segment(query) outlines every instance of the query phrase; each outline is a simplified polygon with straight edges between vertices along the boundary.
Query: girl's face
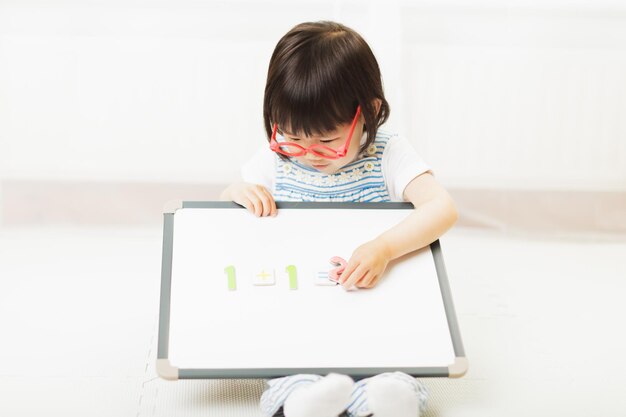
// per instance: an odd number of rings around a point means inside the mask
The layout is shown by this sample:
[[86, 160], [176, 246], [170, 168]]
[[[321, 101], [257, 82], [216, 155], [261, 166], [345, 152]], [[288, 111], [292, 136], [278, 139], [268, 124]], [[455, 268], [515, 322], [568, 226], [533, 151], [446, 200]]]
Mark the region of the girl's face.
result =
[[[361, 145], [360, 140], [363, 134], [364, 122], [362, 114], [358, 120], [352, 135], [350, 146], [345, 156], [338, 159], [326, 159], [309, 152], [303, 156], [293, 157], [301, 164], [312, 168], [326, 174], [334, 174], [344, 166], [354, 161], [358, 154]], [[346, 142], [350, 131], [351, 123], [347, 123], [338, 126], [334, 131], [329, 132], [322, 136], [307, 136], [295, 134], [286, 131], [282, 133], [287, 141], [297, 143], [306, 148], [315, 144], [321, 144], [334, 149], [340, 149]]]

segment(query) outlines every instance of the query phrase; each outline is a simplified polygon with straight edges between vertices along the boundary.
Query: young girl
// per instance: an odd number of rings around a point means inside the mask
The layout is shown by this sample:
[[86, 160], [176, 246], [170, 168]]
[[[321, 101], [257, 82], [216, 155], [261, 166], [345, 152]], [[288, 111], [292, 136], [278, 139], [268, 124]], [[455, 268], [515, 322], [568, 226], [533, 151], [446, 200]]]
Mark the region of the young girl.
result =
[[[242, 169], [244, 182], [232, 184], [221, 194], [221, 199], [234, 201], [258, 216], [276, 216], [276, 201], [383, 202], [394, 201], [410, 201], [416, 209], [404, 220], [372, 241], [365, 242], [354, 251], [340, 280], [343, 287], [374, 288], [390, 261], [432, 243], [456, 222], [457, 212], [449, 194], [435, 180], [430, 170], [404, 138], [378, 129], [389, 117], [389, 106], [384, 96], [379, 68], [371, 49], [358, 33], [340, 24], [331, 22], [297, 24], [278, 42], [270, 61], [264, 99], [264, 123], [269, 142]], [[261, 400], [261, 408], [266, 416], [309, 417], [365, 416], [386, 417], [416, 417], [424, 409], [427, 394], [423, 384], [407, 374], [396, 372], [383, 374], [354, 383], [348, 376], [333, 374], [324, 377], [316, 375], [294, 375], [269, 381]]]

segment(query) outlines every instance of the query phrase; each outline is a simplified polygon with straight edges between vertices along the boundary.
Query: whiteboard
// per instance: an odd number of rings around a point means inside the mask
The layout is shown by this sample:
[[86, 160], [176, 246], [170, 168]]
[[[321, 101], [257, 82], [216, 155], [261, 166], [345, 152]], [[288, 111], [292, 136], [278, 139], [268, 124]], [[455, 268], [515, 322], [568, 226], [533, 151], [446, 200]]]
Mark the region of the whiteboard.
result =
[[317, 373], [338, 372], [364, 376], [386, 370], [402, 370], [424, 375], [447, 374], [450, 366], [455, 364], [462, 348], [456, 329], [450, 327], [451, 301], [442, 290], [433, 252], [430, 246], [391, 262], [381, 280], [373, 289], [355, 289], [348, 291], [324, 279], [324, 273], [331, 269], [330, 257], [340, 256], [347, 260], [356, 248], [398, 223], [412, 212], [410, 204], [278, 203], [278, 216], [258, 218], [233, 203], [215, 202], [188, 202], [175, 209], [164, 231], [164, 268], [162, 279], [158, 366], [170, 369], [159, 373], [176, 372], [176, 378], [243, 377], [269, 377], [301, 372]]

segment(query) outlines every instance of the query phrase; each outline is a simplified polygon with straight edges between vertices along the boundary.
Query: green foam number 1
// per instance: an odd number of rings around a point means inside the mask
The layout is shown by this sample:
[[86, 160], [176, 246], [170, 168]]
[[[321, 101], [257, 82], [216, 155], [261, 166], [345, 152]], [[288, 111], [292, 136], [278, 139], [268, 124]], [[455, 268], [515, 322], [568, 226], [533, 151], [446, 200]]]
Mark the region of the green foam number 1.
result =
[[289, 287], [292, 291], [297, 289], [297, 270], [295, 266], [294, 265], [290, 265], [286, 267], [286, 272], [288, 273], [289, 277]]
[[230, 265], [224, 269], [224, 270], [227, 275], [228, 283], [228, 288], [231, 292], [232, 291], [236, 290], [236, 283], [235, 270], [234, 266]]

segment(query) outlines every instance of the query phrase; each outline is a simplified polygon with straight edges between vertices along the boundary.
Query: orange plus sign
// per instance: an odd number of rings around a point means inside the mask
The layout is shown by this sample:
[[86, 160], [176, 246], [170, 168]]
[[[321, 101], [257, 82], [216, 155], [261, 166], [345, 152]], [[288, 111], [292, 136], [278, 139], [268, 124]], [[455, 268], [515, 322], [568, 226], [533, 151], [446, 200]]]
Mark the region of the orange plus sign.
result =
[[268, 280], [266, 279], [272, 275], [268, 273], [263, 270], [260, 274], [257, 274], [257, 277], [259, 277], [263, 280]]

